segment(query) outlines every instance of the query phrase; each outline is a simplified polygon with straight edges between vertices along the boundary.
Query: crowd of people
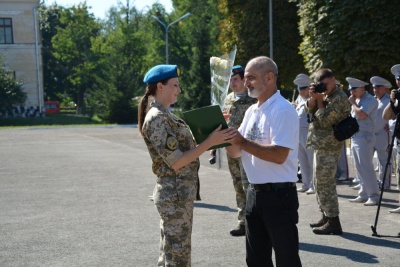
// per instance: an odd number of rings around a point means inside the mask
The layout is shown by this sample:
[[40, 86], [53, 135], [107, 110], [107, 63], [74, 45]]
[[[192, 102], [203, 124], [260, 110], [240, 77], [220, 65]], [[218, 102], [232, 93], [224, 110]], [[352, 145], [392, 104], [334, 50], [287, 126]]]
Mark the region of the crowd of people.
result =
[[45, 117], [45, 109], [40, 110], [39, 106], [32, 106], [28, 107], [20, 106], [15, 106], [10, 110], [0, 110], [0, 118], [6, 118], [25, 117], [32, 117], [30, 118], [37, 117]]
[[[374, 90], [374, 96], [367, 91], [368, 83], [352, 77], [347, 77], [349, 97], [330, 69], [322, 68], [310, 76], [301, 73], [293, 80], [298, 89], [299, 97], [291, 103], [282, 97], [277, 87], [278, 67], [271, 58], [260, 56], [250, 60], [244, 69], [241, 65], [233, 66], [230, 84], [232, 91], [226, 98], [224, 115], [229, 127], [225, 130], [219, 125], [203, 143], [197, 144], [185, 121], [171, 113], [170, 106], [176, 102], [181, 90], [179, 86], [179, 68], [175, 65], [156, 65], [145, 74], [146, 91], [139, 105], [138, 129], [146, 144], [153, 163], [152, 169], [157, 178], [153, 198], [161, 219], [160, 253], [157, 266], [191, 266], [191, 236], [193, 217], [193, 201], [200, 199], [199, 186], [199, 156], [213, 146], [224, 143], [231, 143], [226, 149], [229, 169], [235, 190], [238, 213], [238, 226], [230, 231], [231, 236], [246, 236], [246, 262], [248, 266], [274, 266], [271, 254], [274, 250], [276, 266], [302, 266], [299, 255], [298, 218], [298, 193], [315, 194], [321, 216], [320, 220], [309, 224], [316, 235], [339, 235], [343, 233], [339, 217], [339, 207], [335, 181], [349, 180], [346, 141], [340, 141], [334, 136], [333, 126], [350, 116], [355, 117], [359, 125], [359, 131], [351, 137], [349, 143], [356, 170], [356, 176], [358, 195], [350, 202], [373, 206], [378, 204], [379, 189], [390, 189], [392, 165], [387, 166], [388, 150], [393, 135], [400, 136], [394, 128], [396, 117], [400, 110], [400, 93], [394, 90], [389, 94], [390, 82], [378, 76], [371, 77], [370, 81]], [[400, 65], [395, 65], [391, 69], [400, 88]], [[378, 158], [378, 178], [376, 175], [373, 160], [374, 152]], [[297, 188], [299, 166], [303, 184]], [[400, 207], [389, 212], [400, 213]], [[291, 125], [291, 131], [287, 131], [287, 125]], [[396, 171], [399, 178], [399, 167]]]

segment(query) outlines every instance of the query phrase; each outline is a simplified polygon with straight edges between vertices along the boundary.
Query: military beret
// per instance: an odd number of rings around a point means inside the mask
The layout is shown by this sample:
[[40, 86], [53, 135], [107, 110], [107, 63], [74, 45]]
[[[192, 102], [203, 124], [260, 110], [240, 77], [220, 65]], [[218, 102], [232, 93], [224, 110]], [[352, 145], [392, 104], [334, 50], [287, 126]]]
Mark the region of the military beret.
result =
[[378, 76], [374, 76], [372, 77], [371, 77], [370, 81], [373, 86], [383, 86], [387, 88], [391, 88], [392, 86], [390, 82], [383, 78]]
[[361, 80], [354, 78], [350, 77], [346, 77], [346, 80], [349, 84], [349, 90], [355, 89], [360, 87], [364, 87], [369, 84]]
[[391, 72], [395, 77], [395, 79], [400, 79], [400, 64], [397, 64], [393, 66], [392, 65]]
[[312, 80], [305, 74], [301, 74], [297, 75], [295, 80], [293, 82], [298, 88], [302, 88], [307, 87], [312, 83]]
[[157, 65], [152, 68], [145, 74], [143, 82], [148, 83], [152, 83], [161, 81], [172, 78], [178, 77], [180, 72], [177, 65]]
[[244, 70], [242, 66], [241, 65], [237, 65], [232, 68], [232, 72], [231, 76], [233, 76], [242, 72], [244, 72]]

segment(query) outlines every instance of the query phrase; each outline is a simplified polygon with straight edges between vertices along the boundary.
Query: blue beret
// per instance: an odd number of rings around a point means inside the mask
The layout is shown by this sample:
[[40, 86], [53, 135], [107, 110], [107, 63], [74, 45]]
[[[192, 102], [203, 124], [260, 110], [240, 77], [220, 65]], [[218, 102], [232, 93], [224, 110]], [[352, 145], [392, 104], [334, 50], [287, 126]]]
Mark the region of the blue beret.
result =
[[242, 66], [241, 65], [237, 65], [232, 68], [232, 72], [231, 76], [233, 76], [242, 72], [244, 72], [244, 70]]
[[179, 76], [179, 70], [177, 65], [157, 65], [149, 70], [145, 75], [143, 81], [146, 83], [152, 83], [162, 81], [167, 79], [174, 78]]

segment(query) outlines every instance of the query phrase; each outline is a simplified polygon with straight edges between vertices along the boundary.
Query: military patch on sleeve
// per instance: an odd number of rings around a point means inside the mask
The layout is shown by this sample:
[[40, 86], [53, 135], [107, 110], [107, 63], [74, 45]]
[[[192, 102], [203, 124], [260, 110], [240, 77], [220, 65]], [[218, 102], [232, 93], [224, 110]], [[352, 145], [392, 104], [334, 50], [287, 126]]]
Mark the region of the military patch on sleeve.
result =
[[167, 138], [166, 143], [167, 148], [170, 150], [176, 150], [178, 147], [178, 143], [177, 139], [173, 136], [169, 135]]

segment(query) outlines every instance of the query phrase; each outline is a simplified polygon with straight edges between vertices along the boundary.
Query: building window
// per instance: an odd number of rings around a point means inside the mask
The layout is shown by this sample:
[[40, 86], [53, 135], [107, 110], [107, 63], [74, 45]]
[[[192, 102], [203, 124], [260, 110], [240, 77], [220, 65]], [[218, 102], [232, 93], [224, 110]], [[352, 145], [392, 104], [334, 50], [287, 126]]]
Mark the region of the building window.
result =
[[13, 43], [12, 24], [12, 19], [10, 18], [0, 18], [0, 44], [11, 44]]

